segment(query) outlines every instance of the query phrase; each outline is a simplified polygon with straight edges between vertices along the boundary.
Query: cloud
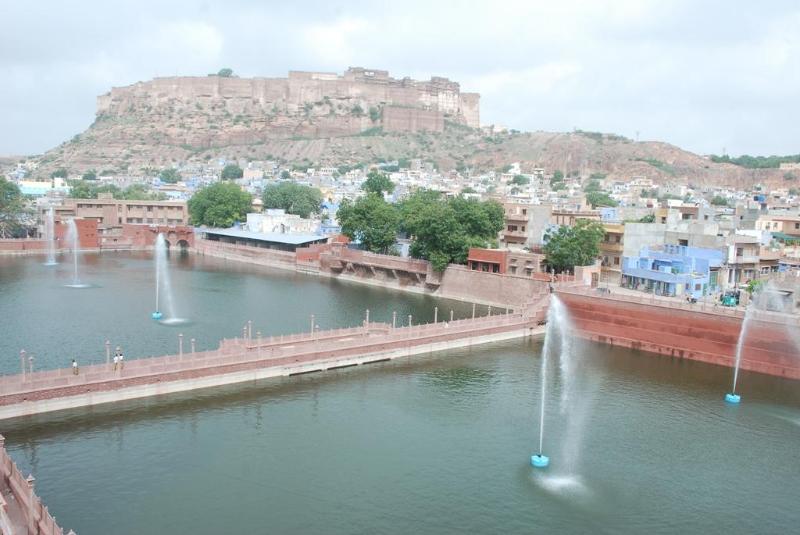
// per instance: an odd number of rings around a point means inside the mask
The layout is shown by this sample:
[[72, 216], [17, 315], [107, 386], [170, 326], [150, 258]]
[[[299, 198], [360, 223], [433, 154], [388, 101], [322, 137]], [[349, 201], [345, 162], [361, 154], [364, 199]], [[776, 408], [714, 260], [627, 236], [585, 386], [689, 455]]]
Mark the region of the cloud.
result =
[[339, 71], [355, 65], [389, 70], [396, 77], [446, 76], [461, 83], [463, 91], [481, 91], [481, 120], [524, 130], [570, 130], [574, 127], [663, 140], [699, 152], [719, 152], [724, 145], [730, 153], [796, 153], [800, 110], [795, 102], [800, 86], [800, 9], [790, 0], [771, 2], [768, 10], [756, 3], [742, 3], [734, 9], [721, 0], [594, 0], [474, 2], [408, 0], [401, 3], [302, 1], [289, 4], [266, 4], [261, 0], [176, 0], [166, 3], [155, 0], [122, 1], [111, 4], [87, 0], [80, 11], [65, 3], [4, 4], [4, 30], [0, 34], [0, 64], [5, 80], [0, 86], [0, 154], [42, 152], [84, 129], [94, 118], [95, 97], [117, 86], [166, 75], [204, 75], [226, 66], [245, 76], [284, 76], [289, 69]]

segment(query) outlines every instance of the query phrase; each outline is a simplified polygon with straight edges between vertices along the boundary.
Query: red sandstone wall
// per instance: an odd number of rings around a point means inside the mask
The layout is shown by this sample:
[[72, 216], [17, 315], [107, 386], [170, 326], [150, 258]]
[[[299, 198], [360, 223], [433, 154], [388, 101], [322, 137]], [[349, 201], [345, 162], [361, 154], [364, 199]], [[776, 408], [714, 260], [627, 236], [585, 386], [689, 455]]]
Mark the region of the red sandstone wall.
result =
[[441, 276], [441, 284], [439, 290], [434, 294], [444, 297], [452, 297], [482, 302], [499, 303], [512, 307], [532, 302], [545, 293], [549, 291], [548, 283], [525, 277], [475, 271], [462, 266], [450, 265]]
[[[559, 296], [568, 308], [579, 335], [597, 341], [672, 356], [733, 367], [742, 319], [724, 314], [621, 301], [592, 296], [558, 292]], [[800, 379], [800, 356], [785, 325], [769, 321], [752, 321], [749, 330], [751, 334], [745, 341], [740, 368], [768, 374]]]
[[172, 226], [139, 224], [122, 224], [122, 236], [135, 247], [140, 248], [154, 246], [159, 233], [164, 233], [166, 239], [171, 246], [177, 246], [180, 241], [186, 241], [190, 247], [194, 247], [194, 233], [192, 227], [186, 226]]
[[[100, 244], [98, 234], [97, 221], [92, 219], [75, 219], [75, 223], [77, 228], [79, 244], [81, 249], [87, 249], [98, 248]], [[67, 243], [66, 238], [68, 231], [68, 225], [63, 222], [57, 221], [55, 225], [55, 235], [57, 243], [56, 249], [70, 248], [71, 244]]]
[[8, 252], [37, 251], [41, 251], [46, 249], [46, 241], [39, 239], [2, 239], [0, 242], [0, 251]]

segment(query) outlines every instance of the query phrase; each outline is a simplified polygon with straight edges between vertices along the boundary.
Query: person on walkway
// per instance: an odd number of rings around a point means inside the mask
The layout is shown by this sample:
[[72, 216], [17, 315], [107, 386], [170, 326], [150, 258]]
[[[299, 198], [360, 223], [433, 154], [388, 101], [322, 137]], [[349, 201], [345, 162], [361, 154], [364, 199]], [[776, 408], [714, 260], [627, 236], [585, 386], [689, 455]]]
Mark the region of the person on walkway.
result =
[[124, 356], [121, 350], [120, 349], [119, 358], [119, 368], [121, 371], [124, 367]]
[[113, 358], [113, 369], [115, 372], [118, 368], [119, 361], [119, 357], [118, 354], [115, 353], [114, 357]]
[[78, 365], [75, 359], [72, 359], [72, 365], [73, 375], [78, 375], [79, 371]]

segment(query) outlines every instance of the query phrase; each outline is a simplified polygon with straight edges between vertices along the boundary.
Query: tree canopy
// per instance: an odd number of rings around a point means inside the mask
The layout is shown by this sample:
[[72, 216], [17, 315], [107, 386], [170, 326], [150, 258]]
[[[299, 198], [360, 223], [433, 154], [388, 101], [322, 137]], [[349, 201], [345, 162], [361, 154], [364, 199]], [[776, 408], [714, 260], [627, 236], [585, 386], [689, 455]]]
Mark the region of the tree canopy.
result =
[[389, 253], [396, 240], [399, 224], [400, 214], [395, 207], [386, 203], [381, 194], [371, 192], [356, 201], [344, 200], [338, 209], [337, 217], [342, 228], [342, 233], [352, 239], [360, 242], [366, 250], [377, 253]]
[[99, 193], [111, 193], [114, 198], [120, 200], [165, 200], [167, 196], [162, 193], [153, 191], [147, 186], [143, 184], [134, 184], [124, 189], [124, 190], [113, 184], [106, 184], [98, 185], [94, 180], [73, 180], [69, 182], [70, 191], [68, 196], [71, 198], [88, 199], [98, 198]]
[[551, 184], [556, 182], [560, 182], [563, 181], [564, 177], [564, 173], [563, 172], [559, 170], [555, 170], [553, 174], [553, 176], [551, 180]]
[[586, 193], [586, 199], [589, 204], [594, 208], [601, 207], [612, 207], [618, 205], [617, 201], [610, 197], [608, 193], [601, 191], [593, 191]]
[[521, 174], [517, 174], [516, 176], [515, 174], [511, 182], [511, 183], [515, 185], [527, 185], [530, 183], [530, 179], [526, 176]]
[[727, 206], [729, 205], [728, 200], [724, 197], [717, 195], [716, 195], [711, 199], [710, 203], [715, 206]]
[[219, 182], [198, 190], [187, 203], [192, 224], [198, 226], [203, 225], [212, 227], [225, 228], [231, 227], [236, 221], [244, 221], [251, 208], [252, 196], [248, 193], [241, 190], [236, 184], [225, 182]]
[[14, 237], [22, 226], [21, 221], [26, 212], [26, 208], [24, 198], [18, 186], [4, 177], [0, 175], [0, 237]]
[[382, 196], [384, 193], [392, 193], [395, 188], [394, 184], [385, 173], [373, 170], [368, 173], [367, 178], [361, 186], [363, 190], [369, 193], [375, 193]]
[[161, 182], [170, 184], [174, 184], [180, 181], [182, 177], [178, 171], [174, 168], [164, 168], [159, 174], [159, 178]]
[[218, 71], [217, 76], [222, 77], [232, 77], [234, 73], [232, 69], [230, 68], [223, 68]]
[[547, 256], [546, 263], [557, 272], [561, 272], [574, 269], [574, 267], [592, 264], [599, 255], [599, 245], [605, 234], [603, 227], [599, 222], [579, 218], [573, 227], [561, 226], [554, 231], [549, 231], [546, 235], [546, 243], [542, 249]]
[[82, 175], [82, 180], [88, 180], [93, 181], [97, 179], [97, 174], [95, 170], [91, 169], [87, 171]]
[[497, 234], [504, 226], [504, 211], [502, 206], [494, 201], [480, 201], [459, 196], [446, 201], [438, 191], [420, 190], [402, 202], [399, 208], [401, 215], [401, 228], [414, 238], [410, 250], [412, 256], [429, 260], [436, 271], [443, 271], [449, 263], [465, 264], [469, 247], [485, 247], [496, 246]]
[[220, 176], [221, 180], [225, 180], [238, 179], [243, 177], [243, 171], [238, 165], [234, 164], [227, 164], [223, 169]]
[[598, 192], [602, 191], [602, 189], [598, 180], [591, 179], [593, 180], [588, 181], [584, 187], [584, 192], [589, 193], [594, 192]]
[[60, 168], [51, 173], [51, 178], [67, 178], [68, 174], [68, 170], [64, 168]]
[[286, 213], [299, 215], [300, 217], [307, 218], [313, 213], [319, 213], [323, 198], [319, 189], [302, 185], [292, 182], [284, 182], [277, 184], [269, 185], [264, 190], [262, 199], [264, 204], [264, 208], [275, 209], [284, 209]]

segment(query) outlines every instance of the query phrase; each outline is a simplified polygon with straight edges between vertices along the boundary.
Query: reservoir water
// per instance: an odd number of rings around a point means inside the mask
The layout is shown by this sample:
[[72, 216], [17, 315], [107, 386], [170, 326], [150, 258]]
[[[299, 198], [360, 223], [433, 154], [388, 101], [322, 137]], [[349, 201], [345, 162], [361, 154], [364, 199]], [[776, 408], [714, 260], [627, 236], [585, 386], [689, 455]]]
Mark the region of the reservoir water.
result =
[[[81, 535], [160, 533], [366, 533], [789, 533], [800, 524], [800, 383], [744, 372], [739, 380], [747, 402], [733, 408], [721, 401], [731, 374], [724, 368], [591, 344], [579, 346], [581, 385], [569, 395], [588, 408], [581, 435], [570, 433], [569, 416], [558, 411], [562, 385], [555, 362], [549, 369], [546, 449], [552, 460], [546, 472], [532, 469], [528, 460], [537, 447], [542, 341], [507, 342], [361, 367], [0, 422], [8, 450], [22, 469], [35, 474], [37, 491], [61, 524]], [[104, 337], [123, 340], [133, 357], [164, 351], [178, 331], [150, 321], [152, 260], [147, 255], [88, 255], [82, 278], [97, 287], [79, 290], [60, 288], [61, 275], [37, 264], [40, 259], [0, 259], [0, 341], [4, 373], [16, 373], [20, 343], [54, 366], [90, 342], [101, 360]], [[221, 336], [234, 336], [249, 318], [266, 334], [304, 330], [312, 309], [327, 326], [356, 324], [368, 307], [373, 318], [390, 319], [392, 309], [431, 319], [433, 305], [471, 314], [471, 306], [191, 257], [172, 258], [176, 299], [186, 299], [185, 315], [195, 322], [182, 330], [209, 345]], [[573, 467], [559, 465], [559, 452], [580, 449]]]

